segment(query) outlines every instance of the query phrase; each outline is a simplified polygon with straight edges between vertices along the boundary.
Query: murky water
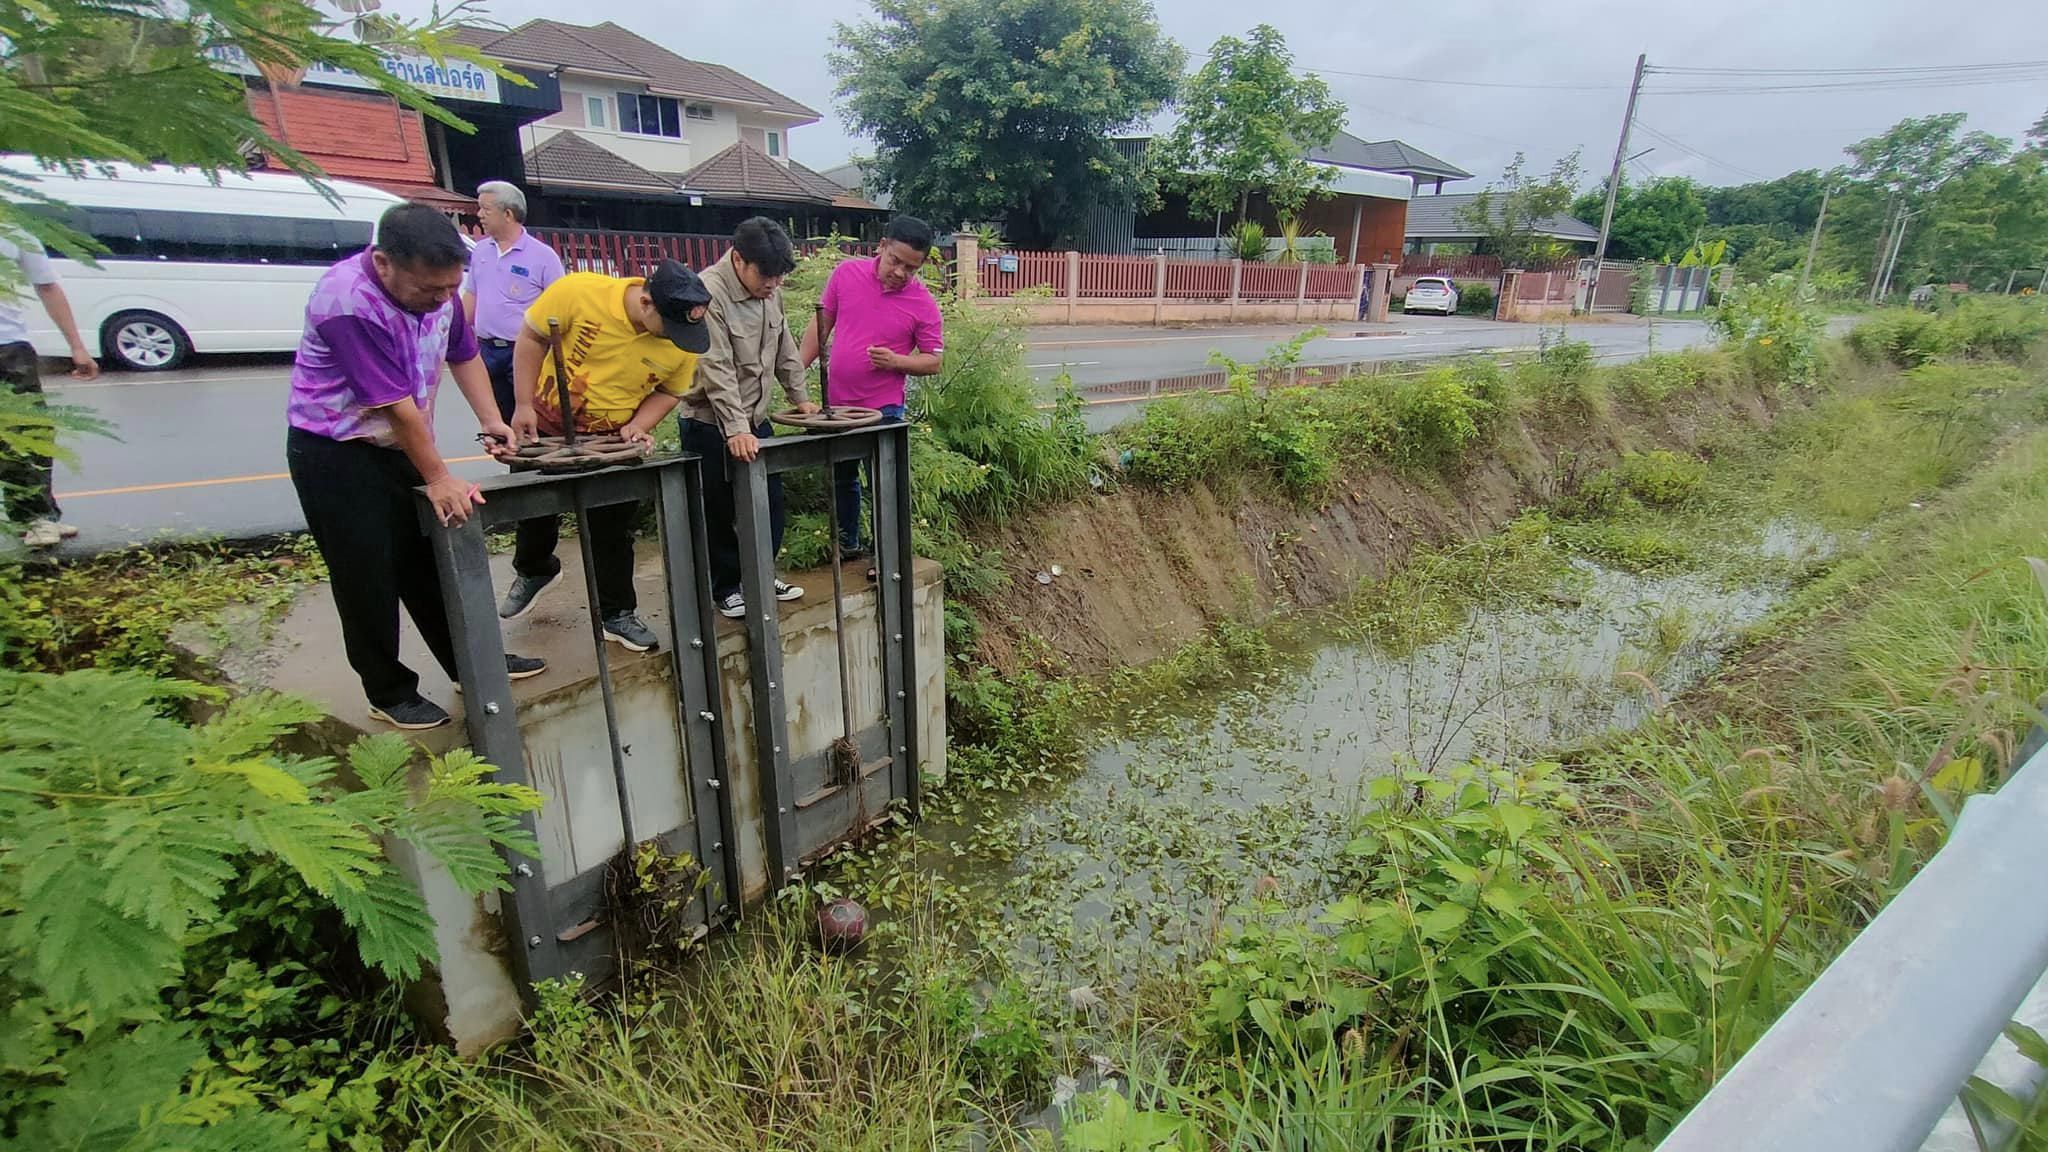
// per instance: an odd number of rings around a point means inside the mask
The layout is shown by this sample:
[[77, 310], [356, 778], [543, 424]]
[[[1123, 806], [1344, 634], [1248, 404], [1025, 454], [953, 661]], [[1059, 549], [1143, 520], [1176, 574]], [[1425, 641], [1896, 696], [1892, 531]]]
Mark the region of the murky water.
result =
[[[1368, 781], [1392, 770], [1437, 768], [1473, 759], [1508, 762], [1534, 758], [1640, 722], [1651, 710], [1712, 672], [1747, 627], [1761, 618], [1789, 587], [1789, 579], [1755, 576], [1739, 584], [1705, 573], [1646, 577], [1581, 563], [1540, 606], [1474, 611], [1463, 630], [1399, 656], [1362, 643], [1331, 643], [1284, 672], [1266, 675], [1206, 703], [1159, 701], [1095, 750], [1084, 770], [1064, 782], [958, 822], [931, 822], [915, 833], [923, 863], [948, 877], [961, 907], [985, 910], [1025, 976], [1046, 988], [1122, 982], [1209, 936], [1256, 892], [1272, 893], [1296, 908], [1313, 909], [1326, 898], [1321, 879], [1347, 840]], [[1825, 536], [1793, 524], [1772, 524], [1752, 550], [1788, 573], [1828, 548]]]

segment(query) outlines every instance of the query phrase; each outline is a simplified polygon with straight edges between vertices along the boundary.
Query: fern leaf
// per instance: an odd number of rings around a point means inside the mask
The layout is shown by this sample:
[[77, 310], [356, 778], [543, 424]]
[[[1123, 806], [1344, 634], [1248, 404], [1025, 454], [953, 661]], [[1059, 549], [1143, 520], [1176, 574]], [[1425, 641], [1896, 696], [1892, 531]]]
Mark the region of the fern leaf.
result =
[[347, 894], [361, 891], [366, 879], [381, 871], [381, 851], [373, 838], [330, 804], [305, 803], [301, 804], [272, 804], [250, 810], [242, 820], [245, 842], [252, 847], [275, 855], [317, 892], [340, 905]]
[[359, 953], [364, 962], [392, 979], [406, 981], [418, 979], [424, 962], [437, 962], [438, 955], [433, 936], [433, 926], [419, 894], [409, 881], [389, 870], [381, 870], [365, 880], [361, 890], [335, 902], [350, 927], [355, 931]]
[[8, 951], [27, 958], [37, 983], [52, 1000], [61, 1003], [89, 1003], [109, 1014], [153, 1003], [161, 989], [179, 974], [182, 949], [179, 939], [125, 915], [99, 898], [102, 873], [86, 863], [62, 868], [43, 887], [42, 896], [3, 921]]
[[511, 833], [524, 837], [516, 822], [504, 817], [492, 817], [469, 806], [439, 800], [410, 809], [394, 823], [392, 833], [419, 849], [446, 869], [454, 883], [466, 893], [509, 890], [504, 861], [493, 833], [503, 834], [506, 830], [491, 823], [494, 819], [511, 825]]
[[403, 785], [408, 767], [413, 760], [415, 749], [410, 742], [395, 733], [383, 733], [359, 739], [347, 751], [349, 766], [365, 790], [376, 790]]
[[193, 729], [192, 758], [200, 763], [242, 760], [271, 748], [282, 738], [301, 726], [321, 719], [321, 711], [309, 702], [275, 694], [260, 693], [232, 699], [202, 727]]

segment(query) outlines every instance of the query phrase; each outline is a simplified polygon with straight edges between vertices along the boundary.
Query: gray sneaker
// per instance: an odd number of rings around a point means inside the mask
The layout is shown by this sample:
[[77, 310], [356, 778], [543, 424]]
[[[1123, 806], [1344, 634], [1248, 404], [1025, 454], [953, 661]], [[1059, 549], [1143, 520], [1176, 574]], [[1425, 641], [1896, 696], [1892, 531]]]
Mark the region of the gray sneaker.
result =
[[416, 694], [411, 699], [388, 706], [371, 705], [369, 709], [370, 716], [402, 730], [415, 731], [429, 730], [449, 724], [450, 715], [438, 705]]
[[538, 578], [516, 574], [499, 608], [501, 619], [518, 619], [529, 611], [541, 593], [561, 579], [562, 571], [559, 567], [554, 573], [544, 578]]
[[645, 652], [658, 648], [660, 642], [658, 637], [634, 612], [621, 612], [603, 619], [603, 631], [605, 638], [617, 642], [631, 652]]

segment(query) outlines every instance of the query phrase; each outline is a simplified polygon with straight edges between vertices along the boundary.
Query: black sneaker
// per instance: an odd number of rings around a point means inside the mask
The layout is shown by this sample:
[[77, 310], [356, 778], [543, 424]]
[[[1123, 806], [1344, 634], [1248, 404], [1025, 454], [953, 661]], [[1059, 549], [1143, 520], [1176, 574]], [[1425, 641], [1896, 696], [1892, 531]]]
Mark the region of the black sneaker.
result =
[[658, 637], [634, 612], [621, 612], [603, 619], [603, 633], [605, 638], [619, 643], [628, 650], [634, 652], [645, 652], [658, 648], [660, 642]]
[[563, 571], [558, 567], [554, 573], [544, 578], [539, 578], [516, 575], [498, 609], [501, 619], [517, 619], [529, 611], [541, 593], [560, 580]]
[[842, 546], [839, 554], [842, 562], [849, 564], [867, 559], [871, 550], [861, 545]]
[[[544, 659], [507, 654], [505, 660], [508, 678], [514, 681], [530, 678], [542, 674], [548, 666]], [[463, 692], [462, 684], [457, 680], [453, 685], [454, 691], [459, 694]]]
[[410, 700], [397, 704], [383, 707], [372, 705], [369, 709], [369, 716], [403, 730], [414, 731], [430, 730], [450, 723], [450, 715], [436, 704], [416, 694]]
[[718, 610], [723, 616], [733, 619], [743, 619], [746, 614], [746, 606], [743, 594], [736, 590], [721, 599], [718, 604]]
[[789, 583], [778, 578], [774, 583], [775, 597], [778, 601], [789, 602], [800, 599], [805, 595], [804, 588]]

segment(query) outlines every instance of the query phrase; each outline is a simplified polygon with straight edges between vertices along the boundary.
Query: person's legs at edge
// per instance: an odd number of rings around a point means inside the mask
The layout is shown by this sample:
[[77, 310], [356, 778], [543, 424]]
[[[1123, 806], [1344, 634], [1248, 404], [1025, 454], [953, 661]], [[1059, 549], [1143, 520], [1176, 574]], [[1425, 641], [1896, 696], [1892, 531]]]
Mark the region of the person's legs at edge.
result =
[[714, 602], [722, 602], [729, 594], [739, 591], [740, 569], [733, 496], [724, 437], [717, 428], [699, 421], [681, 418], [681, 450], [699, 455], [707, 537], [706, 542]]
[[[6, 459], [0, 481], [6, 486], [7, 518], [19, 529], [40, 520], [55, 520], [59, 514], [53, 491], [53, 460], [45, 456], [21, 456]], [[32, 345], [23, 342], [0, 345], [0, 385], [18, 394], [34, 396], [40, 402], [43, 393], [36, 353]]]
[[[863, 478], [868, 471], [867, 463], [859, 461], [845, 461], [835, 465], [835, 496], [842, 551], [847, 556], [856, 556], [863, 551]], [[905, 410], [904, 405], [884, 405], [879, 410], [885, 423], [902, 423]]]
[[600, 612], [605, 619], [637, 611], [637, 597], [634, 585], [634, 531], [642, 506], [638, 501], [593, 507], [589, 511], [589, 527]]
[[[779, 474], [770, 474], [767, 479], [772, 548], [771, 557], [779, 558], [782, 549], [786, 522], [782, 482]], [[771, 422], [764, 422], [755, 429], [756, 438], [764, 442], [774, 437], [774, 428]]]
[[445, 601], [430, 540], [418, 525], [417, 502], [412, 488], [422, 483], [414, 466], [400, 454], [393, 451], [392, 470], [395, 474], [393, 520], [397, 526], [391, 543], [398, 595], [431, 653], [454, 685], [460, 682]]
[[399, 659], [399, 587], [396, 532], [389, 515], [395, 502], [385, 490], [393, 475], [376, 456], [396, 452], [361, 443], [339, 442], [293, 428], [288, 434], [285, 458], [311, 534], [328, 568], [347, 659], [361, 681], [365, 697], [373, 707], [387, 708], [409, 702], [417, 693], [418, 676]]
[[513, 379], [513, 347], [508, 343], [502, 346], [490, 340], [479, 340], [479, 350], [492, 385], [493, 394], [502, 418], [510, 422], [516, 406]]

